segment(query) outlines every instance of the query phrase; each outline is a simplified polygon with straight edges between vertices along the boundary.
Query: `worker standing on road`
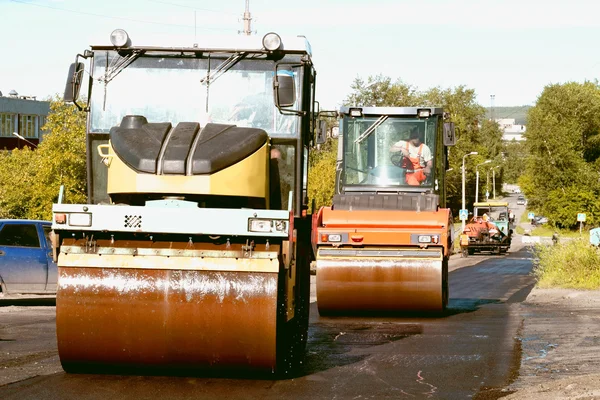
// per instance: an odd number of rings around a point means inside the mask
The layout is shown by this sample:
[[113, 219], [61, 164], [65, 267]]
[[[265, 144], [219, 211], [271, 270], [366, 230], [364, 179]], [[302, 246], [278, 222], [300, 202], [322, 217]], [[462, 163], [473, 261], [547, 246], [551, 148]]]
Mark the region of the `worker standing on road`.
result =
[[430, 148], [424, 143], [422, 143], [421, 135], [418, 127], [414, 127], [410, 132], [408, 141], [401, 140], [395, 143], [391, 148], [391, 152], [395, 153], [401, 151], [405, 158], [406, 163], [403, 162], [402, 167], [407, 169], [406, 178], [407, 185], [418, 186], [424, 182], [431, 173], [432, 165], [432, 156]]
[[460, 235], [461, 256], [462, 257], [464, 258], [468, 257], [468, 251], [469, 237], [466, 230]]

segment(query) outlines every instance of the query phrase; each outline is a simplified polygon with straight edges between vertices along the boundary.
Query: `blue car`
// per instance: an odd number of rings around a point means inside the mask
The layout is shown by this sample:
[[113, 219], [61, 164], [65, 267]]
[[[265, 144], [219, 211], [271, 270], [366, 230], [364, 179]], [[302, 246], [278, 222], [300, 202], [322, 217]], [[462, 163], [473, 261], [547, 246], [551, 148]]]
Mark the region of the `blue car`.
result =
[[27, 220], [0, 220], [0, 293], [5, 294], [22, 294], [29, 293], [33, 294], [56, 293], [57, 287], [57, 267], [52, 258], [52, 246], [50, 238], [51, 230], [51, 222], [47, 221]]

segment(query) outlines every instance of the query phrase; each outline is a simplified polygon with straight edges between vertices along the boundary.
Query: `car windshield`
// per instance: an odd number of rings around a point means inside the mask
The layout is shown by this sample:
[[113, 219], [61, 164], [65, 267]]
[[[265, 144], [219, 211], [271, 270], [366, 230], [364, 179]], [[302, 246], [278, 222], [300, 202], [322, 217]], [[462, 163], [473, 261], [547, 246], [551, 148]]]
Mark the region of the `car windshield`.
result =
[[[113, 51], [95, 52], [93, 74], [95, 83], [91, 98], [90, 132], [105, 133], [118, 124], [125, 115], [143, 115], [151, 122], [170, 122], [174, 125], [180, 122], [198, 122], [203, 126], [208, 122], [232, 124], [264, 129], [272, 136], [294, 137], [300, 129], [299, 117], [294, 115], [282, 115], [273, 103], [273, 81], [275, 62], [264, 59], [243, 58], [219, 76], [213, 72], [227, 59], [228, 55], [213, 55], [209, 58], [203, 58], [149, 54], [141, 56], [116, 73], [109, 74], [123, 58]], [[294, 68], [293, 72], [296, 83], [297, 99], [295, 109], [302, 103], [300, 70]], [[107, 84], [100, 80], [107, 75], [112, 75]], [[214, 77], [206, 84], [207, 73]]]
[[344, 138], [344, 185], [383, 186], [432, 186], [435, 178], [433, 175], [437, 118], [421, 119], [390, 117], [374, 117], [352, 118], [346, 117], [343, 122]]
[[475, 217], [482, 217], [486, 214], [489, 219], [491, 222], [497, 221], [508, 221], [508, 209], [505, 207], [495, 207], [477, 207], [475, 211]]

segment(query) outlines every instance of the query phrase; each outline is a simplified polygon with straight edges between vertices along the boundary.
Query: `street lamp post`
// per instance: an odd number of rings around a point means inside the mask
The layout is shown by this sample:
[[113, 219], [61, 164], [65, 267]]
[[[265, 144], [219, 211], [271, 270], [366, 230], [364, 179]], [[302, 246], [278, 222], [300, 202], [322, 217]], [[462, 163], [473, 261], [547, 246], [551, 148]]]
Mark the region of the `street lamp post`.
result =
[[496, 198], [496, 194], [495, 179], [495, 170], [496, 168], [500, 168], [500, 166], [497, 166], [492, 168], [493, 182], [493, 197], [494, 201]]
[[36, 148], [39, 147], [36, 144], [28, 140], [18, 133], [17, 132], [13, 132], [13, 135], [20, 139], [21, 140], [26, 141], [24, 142], [28, 143]]
[[489, 199], [489, 183], [490, 179], [489, 175], [490, 175], [489, 173], [491, 169], [488, 169], [487, 172], [486, 190], [486, 201], [490, 200]]
[[[464, 210], [466, 209], [465, 190], [466, 183], [465, 176], [465, 160], [467, 156], [472, 155], [476, 155], [479, 153], [477, 152], [471, 152], [464, 155], [462, 161], [462, 209]], [[465, 226], [465, 219], [462, 219], [462, 226], [461, 233], [464, 232]]]
[[478, 202], [479, 186], [479, 174], [478, 167], [482, 165], [490, 163], [493, 160], [489, 160], [489, 159], [485, 161], [484, 162], [477, 165], [476, 166], [476, 189], [475, 200], [476, 204]]

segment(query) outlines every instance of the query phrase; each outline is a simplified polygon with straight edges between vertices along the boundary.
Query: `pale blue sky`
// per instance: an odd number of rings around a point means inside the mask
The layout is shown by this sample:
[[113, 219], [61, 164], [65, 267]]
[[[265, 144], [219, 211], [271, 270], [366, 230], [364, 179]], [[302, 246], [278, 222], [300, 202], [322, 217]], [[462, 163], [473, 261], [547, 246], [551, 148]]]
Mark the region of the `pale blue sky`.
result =
[[[600, 54], [598, 50], [600, 2], [593, 0], [420, 0], [416, 1], [394, 0], [319, 0], [285, 1], [249, 0], [254, 28], [259, 35], [272, 31], [287, 35], [305, 35], [311, 43], [318, 76], [317, 98], [325, 108], [337, 107], [349, 92], [353, 78], [382, 74], [425, 89], [435, 86], [450, 87], [463, 84], [476, 90], [480, 104], [490, 107], [490, 94], [495, 94], [495, 106], [533, 104], [546, 84], [597, 79], [600, 74]], [[246, 0], [101, 0], [0, 0], [0, 89], [6, 96], [12, 88], [21, 94], [43, 98], [63, 91], [69, 64], [91, 44], [107, 44], [110, 32], [117, 27], [127, 30], [134, 44], [168, 38], [194, 43], [194, 9], [196, 13], [197, 42], [204, 35], [235, 33], [242, 27], [241, 19]]]

